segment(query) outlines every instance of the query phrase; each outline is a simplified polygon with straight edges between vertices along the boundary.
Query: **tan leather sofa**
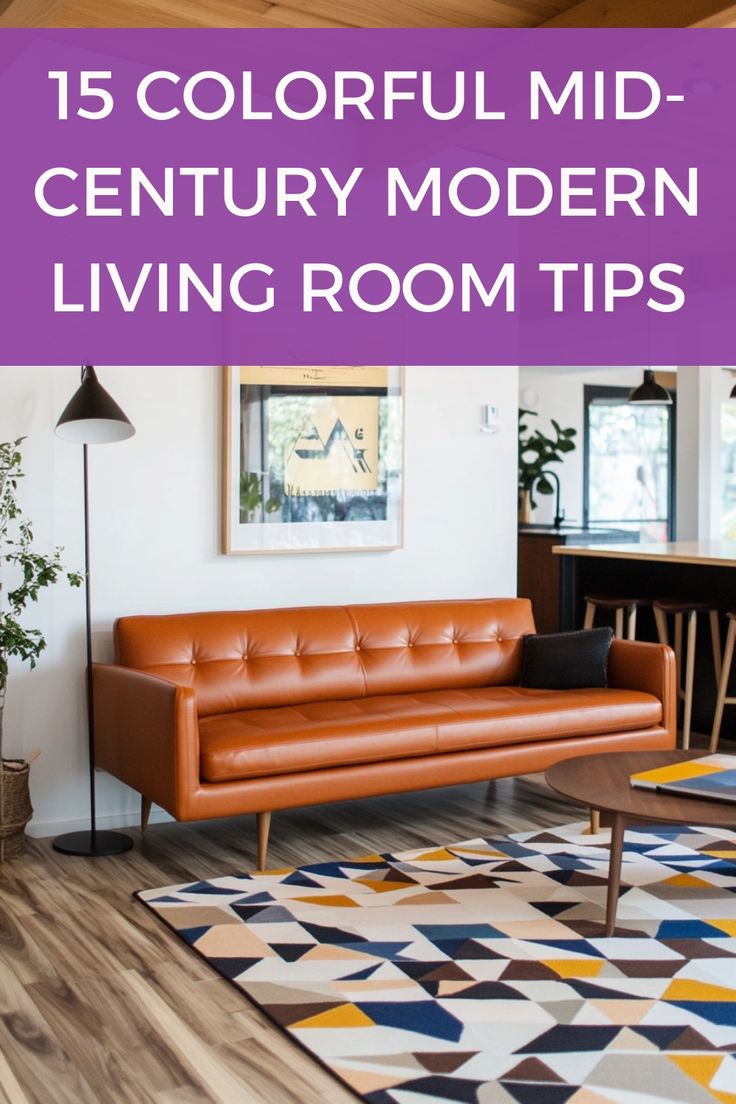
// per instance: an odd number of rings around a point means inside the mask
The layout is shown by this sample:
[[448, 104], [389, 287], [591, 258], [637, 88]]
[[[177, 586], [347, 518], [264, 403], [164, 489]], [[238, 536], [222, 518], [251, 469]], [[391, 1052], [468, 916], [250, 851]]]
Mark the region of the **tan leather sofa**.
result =
[[531, 609], [527, 599], [467, 600], [123, 617], [115, 625], [116, 664], [94, 666], [96, 763], [143, 795], [143, 826], [153, 801], [182, 821], [258, 813], [259, 865], [264, 867], [271, 811], [284, 808], [461, 783], [542, 770], [558, 760], [583, 753], [674, 747], [675, 740], [674, 662], [669, 648], [647, 643], [614, 641], [610, 656], [608, 689], [551, 691], [519, 688], [524, 635], [535, 631]]

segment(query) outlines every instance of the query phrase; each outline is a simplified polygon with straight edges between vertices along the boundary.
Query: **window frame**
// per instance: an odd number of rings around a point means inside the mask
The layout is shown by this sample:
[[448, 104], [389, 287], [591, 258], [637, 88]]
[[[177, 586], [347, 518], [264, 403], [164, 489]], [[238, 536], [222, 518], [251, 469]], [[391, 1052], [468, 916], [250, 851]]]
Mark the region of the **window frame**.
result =
[[[589, 479], [590, 459], [590, 408], [607, 400], [616, 400], [609, 405], [624, 405], [631, 388], [625, 387], [585, 384], [583, 390], [583, 527], [590, 527]], [[671, 391], [672, 404], [669, 408], [668, 431], [668, 449], [667, 460], [669, 477], [668, 486], [668, 507], [667, 530], [668, 540], [673, 540], [676, 530], [676, 445], [677, 413], [676, 392]], [[609, 521], [594, 521], [593, 527], [614, 527], [624, 521], [642, 524], [656, 519], [616, 519]]]

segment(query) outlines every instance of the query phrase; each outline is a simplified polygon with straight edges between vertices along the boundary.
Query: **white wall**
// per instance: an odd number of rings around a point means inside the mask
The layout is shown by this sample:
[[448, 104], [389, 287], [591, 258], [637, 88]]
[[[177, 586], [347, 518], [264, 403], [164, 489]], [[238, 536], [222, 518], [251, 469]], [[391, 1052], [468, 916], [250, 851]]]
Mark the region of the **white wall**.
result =
[[683, 366], [678, 369], [677, 459], [677, 539], [682, 540], [700, 539], [705, 540], [721, 539], [722, 534], [723, 470], [721, 428], [722, 406], [728, 399], [734, 380], [731, 374], [716, 366]]
[[[566, 522], [583, 523], [583, 465], [584, 385], [589, 384], [604, 386], [633, 387], [641, 381], [643, 369], [634, 367], [619, 368], [581, 367], [570, 368], [554, 367], [522, 367], [519, 372], [520, 406], [528, 406], [525, 392], [535, 392], [537, 399], [538, 418], [529, 419], [533, 427], [537, 422], [544, 433], [551, 433], [550, 418], [554, 418], [563, 428], [574, 427], [577, 431], [575, 451], [567, 454], [562, 464], [554, 466], [561, 483], [561, 504], [566, 516]], [[538, 508], [535, 514], [535, 522], [546, 524], [553, 522], [555, 497], [536, 495]]]
[[[413, 367], [406, 370], [405, 485], [405, 547], [395, 552], [223, 558], [218, 551], [220, 370], [210, 367], [102, 368], [100, 377], [136, 426], [136, 436], [126, 443], [91, 449], [94, 650], [97, 660], [111, 658], [110, 631], [114, 618], [125, 613], [514, 594], [516, 562], [516, 414], [518, 375], [516, 368]], [[27, 754], [37, 746], [43, 753], [32, 769], [33, 834], [44, 835], [84, 825], [88, 809], [83, 701], [84, 614], [82, 592], [60, 586], [44, 594], [27, 622], [42, 629], [49, 647], [34, 673], [14, 665], [6, 713], [6, 754]], [[54, 422], [78, 383], [78, 368], [0, 368], [0, 440], [26, 434], [23, 502], [42, 548], [63, 544], [68, 565], [82, 565], [81, 450], [52, 436]], [[109, 776], [98, 776], [98, 807], [102, 824], [135, 823], [138, 807], [136, 796]], [[481, 405], [497, 404], [502, 410], [502, 431], [495, 436], [480, 433]]]

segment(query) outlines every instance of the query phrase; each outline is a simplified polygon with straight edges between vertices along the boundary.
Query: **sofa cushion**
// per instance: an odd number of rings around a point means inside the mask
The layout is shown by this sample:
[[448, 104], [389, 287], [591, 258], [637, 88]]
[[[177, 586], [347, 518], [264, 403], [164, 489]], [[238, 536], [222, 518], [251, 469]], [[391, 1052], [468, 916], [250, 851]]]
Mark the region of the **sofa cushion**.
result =
[[641, 692], [612, 689], [588, 690], [534, 690], [513, 686], [430, 691], [416, 694], [389, 695], [235, 712], [200, 719], [200, 770], [202, 780], [210, 783], [382, 761], [468, 749], [648, 728], [661, 722], [662, 708], [657, 698]]
[[525, 637], [522, 669], [520, 685], [527, 688], [554, 689], [601, 688], [607, 686], [607, 668], [610, 649], [613, 638], [613, 629], [609, 627], [599, 627], [586, 630], [547, 634], [530, 634]]
[[438, 730], [438, 751], [454, 751], [506, 744], [629, 731], [658, 725], [662, 719], [662, 704], [655, 696], [640, 692], [612, 688], [561, 690], [531, 689], [516, 686], [480, 689], [468, 694], [460, 692], [447, 692], [442, 696], [445, 706], [454, 710], [455, 716], [445, 721]]
[[199, 717], [209, 717], [239, 710], [257, 710], [333, 700], [351, 701], [362, 697], [422, 693], [438, 686], [460, 688], [510, 684], [519, 680], [524, 635], [535, 631], [530, 604], [527, 599], [475, 599], [245, 611], [123, 617], [114, 626], [117, 662], [195, 689]]

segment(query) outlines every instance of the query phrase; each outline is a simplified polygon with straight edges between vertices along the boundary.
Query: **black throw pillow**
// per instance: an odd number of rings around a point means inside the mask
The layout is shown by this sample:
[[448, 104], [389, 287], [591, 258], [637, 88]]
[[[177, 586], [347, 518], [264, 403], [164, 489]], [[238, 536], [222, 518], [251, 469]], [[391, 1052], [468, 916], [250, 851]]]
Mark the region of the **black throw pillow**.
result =
[[524, 652], [520, 685], [525, 688], [548, 689], [606, 688], [608, 659], [613, 633], [611, 627], [600, 627], [587, 630], [548, 634], [531, 634], [524, 637]]

